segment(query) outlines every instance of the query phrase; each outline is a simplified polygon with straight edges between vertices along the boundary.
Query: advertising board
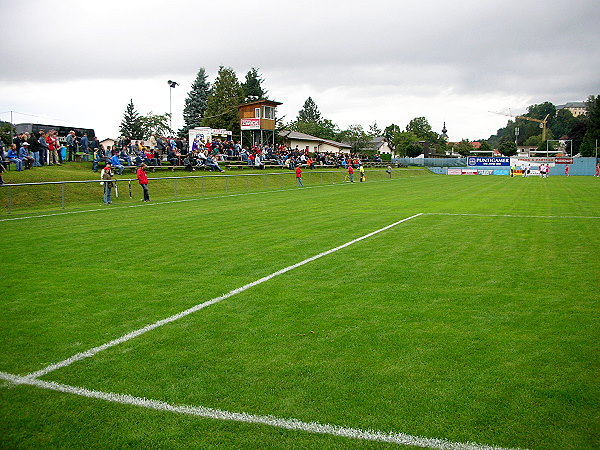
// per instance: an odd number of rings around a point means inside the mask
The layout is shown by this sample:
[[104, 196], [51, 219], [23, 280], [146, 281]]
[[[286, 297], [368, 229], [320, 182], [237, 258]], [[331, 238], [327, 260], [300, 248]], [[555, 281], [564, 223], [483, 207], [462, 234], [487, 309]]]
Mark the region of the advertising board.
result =
[[241, 129], [244, 130], [249, 130], [260, 129], [260, 118], [242, 118], [241, 121]]
[[478, 166], [491, 167], [506, 166], [510, 166], [510, 158], [506, 157], [469, 157], [467, 161], [468, 166]]

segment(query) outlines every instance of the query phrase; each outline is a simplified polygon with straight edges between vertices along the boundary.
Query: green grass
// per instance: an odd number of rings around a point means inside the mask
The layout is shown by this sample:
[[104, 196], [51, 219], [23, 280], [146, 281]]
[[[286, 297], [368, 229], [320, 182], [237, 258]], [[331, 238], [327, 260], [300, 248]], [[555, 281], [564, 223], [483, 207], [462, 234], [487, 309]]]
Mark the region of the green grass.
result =
[[[532, 179], [497, 177], [408, 176], [353, 185], [314, 182], [308, 189], [274, 189], [258, 195], [212, 196], [184, 203], [157, 204], [69, 215], [0, 222], [5, 236], [21, 237], [0, 243], [5, 276], [0, 325], [0, 371], [25, 375], [258, 279], [266, 275], [416, 213], [424, 215], [289, 272], [185, 318], [42, 377], [47, 381], [183, 404], [429, 437], [510, 447], [535, 448], [598, 448], [600, 433], [598, 368], [600, 241], [598, 229], [600, 213], [600, 183], [591, 177]], [[1, 447], [16, 447], [388, 448], [388, 445], [253, 425], [194, 418], [52, 392], [32, 386], [0, 386]], [[481, 214], [468, 216], [426, 213]]]
[[[166, 169], [148, 173], [150, 194], [153, 201], [168, 201], [190, 199], [201, 197], [218, 196], [283, 189], [291, 189], [296, 186], [295, 173], [291, 170], [270, 168], [266, 170], [229, 170], [222, 174], [204, 171], [187, 172], [183, 170], [171, 171]], [[87, 209], [102, 206], [103, 196], [103, 187], [98, 183], [60, 183], [32, 186], [0, 186], [0, 215], [26, 215], [32, 213]], [[92, 171], [90, 162], [72, 162], [57, 166], [47, 166], [19, 172], [11, 171], [3, 175], [6, 184], [101, 180], [99, 174]], [[130, 205], [139, 203], [143, 194], [134, 174], [127, 168], [122, 175], [115, 175], [119, 192], [118, 199], [113, 189], [112, 197], [115, 205]], [[304, 186], [343, 183], [346, 175], [343, 169], [327, 169], [311, 170], [305, 169], [303, 174]], [[433, 176], [430, 172], [423, 168], [394, 169], [393, 177]], [[384, 169], [368, 169], [367, 174], [369, 181], [388, 179]]]

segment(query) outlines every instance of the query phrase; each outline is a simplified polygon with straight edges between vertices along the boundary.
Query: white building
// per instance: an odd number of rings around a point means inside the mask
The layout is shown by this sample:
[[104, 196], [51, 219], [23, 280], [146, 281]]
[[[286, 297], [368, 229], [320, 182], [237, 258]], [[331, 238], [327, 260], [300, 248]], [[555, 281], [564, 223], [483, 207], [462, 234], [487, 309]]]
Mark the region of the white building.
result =
[[316, 152], [325, 153], [344, 153], [349, 154], [351, 151], [351, 146], [347, 144], [337, 142], [320, 138], [295, 131], [283, 130], [279, 132], [279, 136], [284, 139], [286, 146], [292, 149], [307, 150], [312, 153]]

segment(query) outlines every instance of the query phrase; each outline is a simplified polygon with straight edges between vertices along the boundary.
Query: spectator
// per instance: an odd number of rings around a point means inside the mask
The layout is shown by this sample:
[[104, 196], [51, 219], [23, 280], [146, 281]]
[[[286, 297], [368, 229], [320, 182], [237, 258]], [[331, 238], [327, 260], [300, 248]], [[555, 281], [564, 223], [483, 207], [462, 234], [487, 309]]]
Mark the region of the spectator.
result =
[[57, 136], [57, 130], [50, 130], [46, 135], [45, 140], [47, 144], [48, 148], [49, 160], [49, 165], [57, 164], [55, 165], [61, 165], [60, 160], [58, 154], [59, 142]]
[[89, 162], [89, 153], [88, 155], [89, 147], [89, 140], [87, 136], [87, 133], [83, 133], [83, 135], [80, 141], [80, 146], [83, 153], [82, 160], [87, 162], [88, 160]]
[[224, 170], [220, 168], [217, 162], [213, 160], [212, 156], [209, 154], [206, 158], [205, 165], [211, 170], [215, 169], [221, 172], [224, 172]]
[[[37, 141], [38, 146], [37, 147], [38, 152], [32, 152], [34, 159], [34, 165], [37, 167], [41, 166], [40, 161], [40, 153], [43, 155], [48, 154], [49, 146], [46, 140], [47, 136], [44, 130], [39, 130], [39, 137]], [[44, 157], [41, 158], [44, 160]]]
[[94, 139], [90, 142], [89, 149], [90, 154], [93, 155], [99, 147], [100, 145], [100, 141], [99, 143], [98, 137], [94, 137]]
[[110, 164], [114, 169], [119, 171], [117, 174], [122, 175], [124, 168], [120, 161], [118, 154], [115, 152], [111, 158], [110, 160]]
[[29, 148], [29, 144], [26, 140], [22, 142], [22, 145], [18, 153], [18, 158], [22, 161], [25, 166], [26, 170], [32, 168], [35, 160], [34, 159], [30, 154], [28, 148]]
[[68, 162], [72, 162], [74, 159], [77, 147], [77, 141], [75, 133], [72, 129], [67, 135], [66, 138], [66, 142], [68, 153]]
[[95, 172], [99, 171], [98, 170], [98, 163], [104, 160], [104, 153], [101, 145], [94, 153], [93, 158], [93, 163], [92, 170]]
[[23, 163], [21, 159], [19, 158], [18, 153], [16, 149], [15, 143], [11, 144], [7, 154], [7, 159], [11, 162], [15, 164], [15, 170], [18, 171], [22, 171], [23, 169]]
[[107, 162], [101, 173], [101, 178], [104, 189], [104, 204], [112, 204], [111, 196], [111, 192], [113, 185], [113, 179], [114, 173], [111, 166], [110, 162]]
[[297, 182], [300, 187], [303, 187], [302, 176], [302, 171], [299, 165], [295, 170], [296, 174], [296, 178]]
[[148, 180], [147, 175], [145, 171], [146, 164], [142, 163], [138, 169], [137, 172], [137, 178], [143, 190], [143, 194], [144, 196], [143, 200], [144, 202], [148, 202], [150, 201], [148, 189], [147, 184], [148, 186]]

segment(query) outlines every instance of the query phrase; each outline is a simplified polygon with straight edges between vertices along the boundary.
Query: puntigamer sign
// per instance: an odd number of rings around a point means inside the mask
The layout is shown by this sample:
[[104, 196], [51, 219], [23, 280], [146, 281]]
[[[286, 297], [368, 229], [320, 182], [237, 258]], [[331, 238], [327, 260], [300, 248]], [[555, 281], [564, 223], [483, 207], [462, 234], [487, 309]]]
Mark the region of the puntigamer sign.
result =
[[506, 157], [468, 157], [468, 166], [482, 166], [487, 167], [510, 166], [510, 158]]

